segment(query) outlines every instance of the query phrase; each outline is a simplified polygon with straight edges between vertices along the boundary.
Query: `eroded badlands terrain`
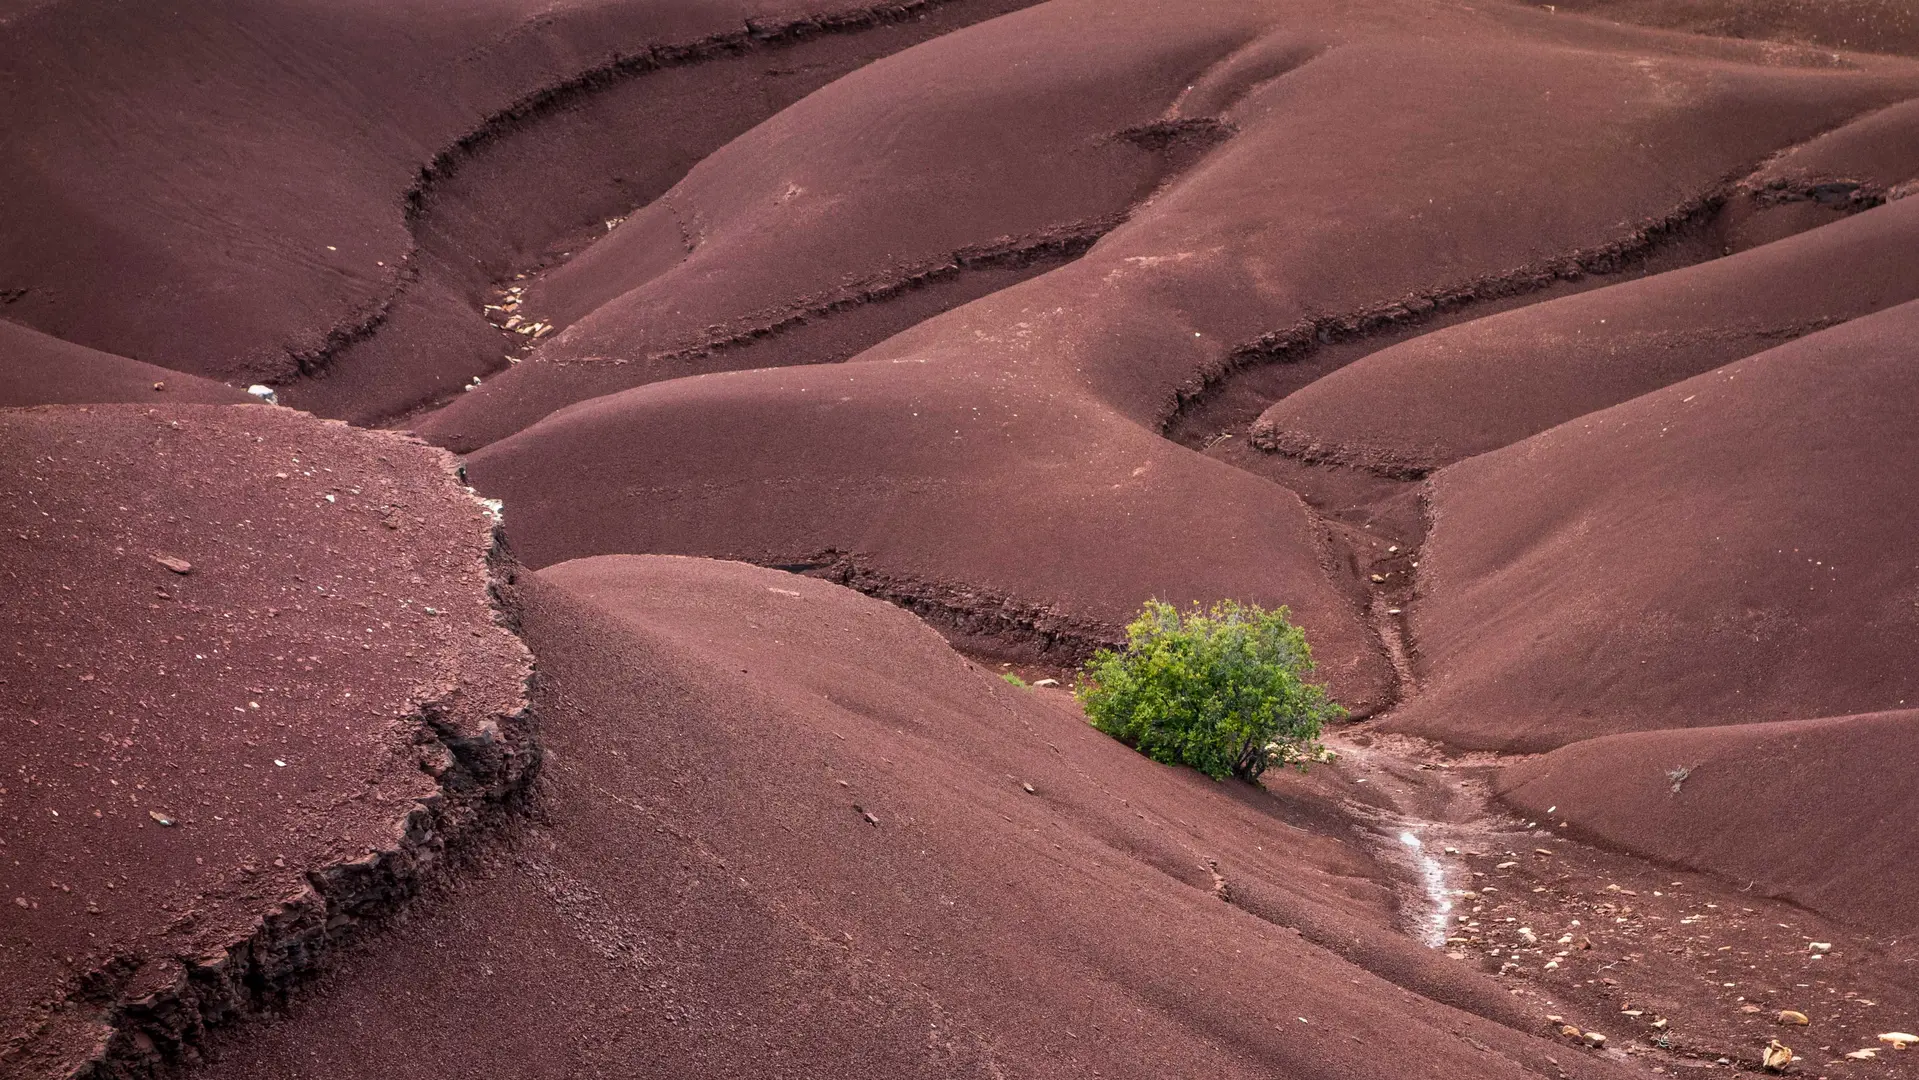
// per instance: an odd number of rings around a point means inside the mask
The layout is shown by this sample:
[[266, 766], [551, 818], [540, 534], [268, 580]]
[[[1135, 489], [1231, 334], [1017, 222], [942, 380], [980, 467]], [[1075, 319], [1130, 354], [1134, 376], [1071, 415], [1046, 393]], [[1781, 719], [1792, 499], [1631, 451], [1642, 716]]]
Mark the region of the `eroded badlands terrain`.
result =
[[[1609, 1077], [1760, 1072], [1839, 1077], [1918, 1076], [1919, 972], [1919, 197], [1919, 11], [1898, 0], [1292, 0], [490, 0], [474, 3], [0, 1], [0, 1073], [8, 1077], [875, 1076]], [[1338, 761], [1247, 785], [1152, 763], [1085, 724], [1070, 674], [1148, 599], [1288, 605], [1351, 720], [1330, 735]]]

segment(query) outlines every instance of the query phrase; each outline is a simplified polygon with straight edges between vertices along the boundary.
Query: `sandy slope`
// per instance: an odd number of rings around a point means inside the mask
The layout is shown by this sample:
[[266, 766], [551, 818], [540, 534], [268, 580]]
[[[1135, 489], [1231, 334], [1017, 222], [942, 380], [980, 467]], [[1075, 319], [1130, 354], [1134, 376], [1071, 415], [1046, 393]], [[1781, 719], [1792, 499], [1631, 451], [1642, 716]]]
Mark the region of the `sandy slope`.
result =
[[1846, 921], [1903, 936], [1919, 922], [1911, 874], [1914, 838], [1908, 822], [1915, 797], [1911, 765], [1919, 715], [1907, 710], [1863, 715], [1624, 734], [1583, 741], [1507, 769], [1499, 782], [1503, 797], [1536, 814], [1553, 805], [1590, 837], [1676, 865], [1700, 868]]
[[[0, 237], [0, 315], [93, 348], [230, 382], [275, 382], [305, 406], [366, 421], [408, 409], [499, 365], [508, 340], [478, 315], [479, 299], [502, 267], [539, 259], [557, 232], [580, 231], [658, 195], [700, 157], [835, 76], [928, 35], [1006, 10], [991, 2], [801, 5], [782, 0], [587, 0], [325, 5], [217, 0], [179, 9], [77, 0], [33, 8], [0, 26], [0, 80], [10, 99], [0, 183], [11, 217]], [[501, 134], [547, 113], [563, 117], [544, 140], [513, 144]]]
[[91, 349], [41, 333], [15, 323], [0, 321], [0, 407], [122, 402], [145, 404], [240, 404], [257, 402], [244, 390], [210, 380]]

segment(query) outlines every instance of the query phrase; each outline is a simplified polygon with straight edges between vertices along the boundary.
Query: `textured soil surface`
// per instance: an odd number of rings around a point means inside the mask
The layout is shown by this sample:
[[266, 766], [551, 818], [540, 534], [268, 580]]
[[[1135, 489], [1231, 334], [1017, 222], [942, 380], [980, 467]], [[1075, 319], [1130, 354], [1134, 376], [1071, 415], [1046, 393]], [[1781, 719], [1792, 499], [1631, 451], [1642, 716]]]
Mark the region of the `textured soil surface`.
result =
[[1391, 902], [1360, 848], [1330, 835], [1294, 800], [1155, 765], [1087, 727], [1064, 697], [1015, 688], [960, 656], [910, 615], [835, 585], [729, 562], [618, 556], [560, 564], [527, 581], [522, 628], [544, 667], [537, 709], [547, 758], [536, 813], [476, 880], [407, 928], [402, 946], [355, 958], [288, 1022], [263, 1025], [222, 1055], [214, 1076], [616, 1075], [636, 1061], [656, 1075], [1093, 1075], [1356, 1075], [1386, 1042], [1421, 1047], [1420, 1076], [1555, 1074], [1613, 1076], [1609, 1064], [1520, 1035], [1512, 995], [1438, 954], [1398, 953], [1386, 924]]
[[[0, 0], [0, 962], [0, 1075], [38, 1078], [532, 1076], [1588, 1077], [1719, 1072], [1919, 1077], [1919, 1006], [1919, 744], [1919, 11], [1902, 0], [516, 0], [395, 2]], [[1349, 721], [1328, 734], [1338, 760], [1247, 785], [1152, 763], [1090, 728], [1070, 691], [1077, 667], [1151, 599], [1288, 606]]]
[[1919, 592], [1910, 537], [1919, 512], [1919, 431], [1909, 419], [1919, 380], [1911, 352], [1919, 330], [1919, 301], [1909, 303], [1808, 336], [1440, 471], [1428, 492], [1434, 525], [1424, 547], [1412, 627], [1424, 660], [1422, 692], [1393, 719], [1393, 726], [1470, 746], [1535, 750], [1620, 731], [1801, 719], [1894, 709], [1919, 701], [1919, 672], [1904, 661], [1919, 647]]
[[8, 550], [0, 601], [7, 726], [0, 783], [0, 891], [7, 905], [0, 1012], [7, 1075], [62, 1075], [89, 1060], [139, 1063], [322, 959], [330, 939], [404, 890], [443, 844], [526, 772], [523, 691], [530, 657], [498, 619], [489, 591], [492, 517], [454, 482], [446, 456], [414, 441], [266, 408], [100, 406], [0, 412], [7, 457], [0, 489], [0, 529]]

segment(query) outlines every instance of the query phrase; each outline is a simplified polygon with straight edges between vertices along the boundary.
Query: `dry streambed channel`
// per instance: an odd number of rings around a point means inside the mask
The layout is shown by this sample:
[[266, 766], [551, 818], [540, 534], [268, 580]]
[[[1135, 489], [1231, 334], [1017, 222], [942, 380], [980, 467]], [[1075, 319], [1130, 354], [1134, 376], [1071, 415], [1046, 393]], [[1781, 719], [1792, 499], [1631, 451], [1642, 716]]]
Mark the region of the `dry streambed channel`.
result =
[[1541, 1032], [1588, 1052], [1636, 1059], [1655, 1073], [1690, 1075], [1711, 1071], [1838, 1077], [1919, 1076], [1919, 1047], [1892, 1037], [1919, 1027], [1919, 941], [1888, 938], [1832, 922], [1787, 901], [1756, 895], [1753, 885], [1663, 866], [1577, 841], [1567, 821], [1519, 819], [1491, 797], [1489, 780], [1505, 761], [1492, 755], [1452, 756], [1420, 740], [1374, 733], [1360, 723], [1330, 738], [1347, 813], [1366, 834], [1378, 859], [1394, 871], [1405, 932], [1496, 978], [1536, 1010]]

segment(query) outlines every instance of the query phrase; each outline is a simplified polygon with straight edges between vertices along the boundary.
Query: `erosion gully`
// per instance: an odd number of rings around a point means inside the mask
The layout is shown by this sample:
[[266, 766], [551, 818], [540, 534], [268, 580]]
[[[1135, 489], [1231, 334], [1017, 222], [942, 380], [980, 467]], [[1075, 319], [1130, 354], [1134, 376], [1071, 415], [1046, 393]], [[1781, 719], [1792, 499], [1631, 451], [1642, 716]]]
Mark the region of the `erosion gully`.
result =
[[[1654, 863], [1582, 841], [1568, 820], [1519, 818], [1493, 795], [1493, 777], [1518, 756], [1456, 752], [1434, 743], [1378, 730], [1382, 718], [1418, 685], [1416, 654], [1408, 625], [1426, 522], [1423, 482], [1387, 479], [1349, 468], [1309, 464], [1253, 448], [1245, 437], [1253, 418], [1279, 396], [1371, 350], [1434, 327], [1430, 325], [1363, 342], [1342, 343], [1282, 370], [1257, 373], [1257, 387], [1237, 386], [1175, 420], [1168, 437], [1297, 492], [1322, 525], [1322, 537], [1346, 569], [1351, 598], [1369, 616], [1397, 678], [1394, 700], [1326, 738], [1338, 755], [1326, 790], [1396, 893], [1400, 926], [1408, 936], [1500, 981], [1536, 1015], [1541, 1034], [1663, 1074], [1762, 1072], [1761, 1051], [1775, 1039], [1794, 1050], [1793, 1073], [1814, 1076], [1919, 1076], [1919, 1052], [1894, 1050], [1876, 1038], [1882, 1032], [1911, 1031], [1919, 1020], [1919, 969], [1897, 940], [1836, 923], [1786, 901], [1755, 895], [1755, 885]], [[1266, 785], [1287, 796], [1294, 781], [1281, 775]]]
[[[1349, 594], [1371, 621], [1397, 677], [1393, 702], [1329, 734], [1334, 781], [1312, 788], [1331, 797], [1396, 893], [1401, 930], [1422, 943], [1499, 980], [1537, 1016], [1540, 1033], [1606, 1056], [1633, 1060], [1653, 1073], [1762, 1072], [1761, 1051], [1775, 1039], [1794, 1050], [1792, 1073], [1815, 1076], [1919, 1076], [1919, 1052], [1892, 1050], [1878, 1033], [1911, 1030], [1919, 1019], [1919, 969], [1898, 941], [1834, 922], [1788, 902], [1756, 895], [1754, 882], [1734, 882], [1583, 843], [1565, 818], [1522, 819], [1493, 796], [1493, 777], [1518, 756], [1453, 752], [1438, 744], [1378, 730], [1382, 717], [1418, 686], [1416, 658], [1408, 623], [1425, 531], [1424, 482], [1388, 479], [1355, 469], [1306, 463], [1253, 448], [1245, 436], [1252, 422], [1271, 401], [1368, 352], [1436, 327], [1431, 323], [1360, 341], [1337, 343], [1303, 359], [1256, 371], [1175, 418], [1168, 437], [1296, 492], [1319, 520], [1324, 540], [1347, 571]], [[1472, 307], [1472, 317], [1542, 298], [1537, 294]], [[1284, 774], [1266, 783], [1282, 795], [1297, 795]]]
[[[1299, 493], [1319, 521], [1325, 542], [1345, 566], [1349, 597], [1368, 615], [1397, 678], [1392, 698], [1329, 735], [1332, 780], [1301, 796], [1287, 773], [1266, 782], [1283, 795], [1332, 800], [1348, 836], [1368, 850], [1397, 897], [1399, 926], [1409, 937], [1501, 982], [1537, 1016], [1539, 1033], [1585, 1052], [1630, 1061], [1655, 1074], [1762, 1072], [1760, 1053], [1775, 1038], [1793, 1048], [1799, 1075], [1919, 1077], [1919, 1051], [1895, 1052], [1875, 1036], [1919, 1025], [1919, 972], [1891, 940], [1833, 922], [1789, 903], [1752, 894], [1753, 887], [1599, 848], [1571, 837], [1568, 821], [1517, 818], [1492, 795], [1492, 778], [1512, 756], [1454, 753], [1436, 744], [1376, 730], [1379, 719], [1418, 685], [1407, 622], [1426, 525], [1422, 481], [1394, 480], [1335, 466], [1309, 464], [1251, 447], [1245, 433], [1260, 411], [1283, 395], [1368, 352], [1440, 326], [1590, 285], [1492, 301], [1420, 326], [1324, 347], [1302, 360], [1250, 370], [1174, 418], [1167, 437]], [[1072, 671], [1058, 666], [1005, 662], [984, 654], [973, 657], [988, 669], [1017, 674], [1042, 693], [1070, 694]], [[1780, 1021], [1787, 1011], [1808, 1017], [1807, 1026]], [[516, 295], [523, 277], [502, 286], [499, 295]], [[1872, 1058], [1845, 1057], [1869, 1048]]]
[[[1320, 346], [1303, 355], [1239, 370], [1181, 407], [1165, 428], [1166, 437], [1298, 493], [1317, 518], [1325, 544], [1343, 565], [1349, 598], [1369, 619], [1396, 677], [1394, 692], [1325, 740], [1338, 756], [1307, 790], [1289, 772], [1266, 781], [1281, 797], [1331, 801], [1347, 836], [1362, 843], [1397, 896], [1400, 927], [1409, 937], [1501, 982], [1536, 1013], [1541, 1034], [1663, 1074], [1760, 1072], [1760, 1050], [1775, 1038], [1794, 1048], [1794, 1073], [1821, 1076], [1919, 1076], [1919, 1051], [1900, 1053], [1875, 1040], [1877, 1033], [1919, 1026], [1919, 972], [1897, 950], [1898, 942], [1836, 924], [1786, 902], [1752, 895], [1752, 883], [1731, 882], [1605, 850], [1574, 838], [1568, 821], [1517, 818], [1492, 795], [1492, 777], [1512, 758], [1455, 754], [1438, 745], [1376, 730], [1378, 720], [1418, 686], [1407, 621], [1426, 526], [1422, 482], [1389, 479], [1346, 468], [1309, 464], [1254, 448], [1246, 436], [1253, 420], [1271, 403], [1369, 352], [1440, 327], [1698, 260], [1697, 252], [1668, 249], [1619, 274], [1600, 275], [1479, 302], [1422, 321]], [[513, 316], [527, 285], [618, 224], [615, 218], [566, 237], [493, 287], [484, 311], [515, 361], [547, 334]], [[1071, 671], [1057, 666], [1014, 663], [979, 654], [982, 666], [1020, 675], [1040, 693], [1070, 694]], [[1805, 1015], [1811, 1024], [1781, 1023], [1785, 1010]], [[1872, 1058], [1846, 1057], [1868, 1048]]]

